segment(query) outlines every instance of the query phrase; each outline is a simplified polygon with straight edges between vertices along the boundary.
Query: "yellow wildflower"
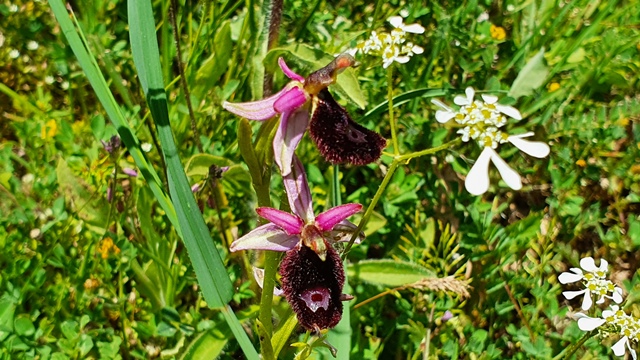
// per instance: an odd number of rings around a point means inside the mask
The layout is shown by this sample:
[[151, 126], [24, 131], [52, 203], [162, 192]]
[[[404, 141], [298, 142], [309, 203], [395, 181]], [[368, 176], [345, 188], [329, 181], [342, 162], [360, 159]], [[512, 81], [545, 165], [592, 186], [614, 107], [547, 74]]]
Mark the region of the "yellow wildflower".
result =
[[580, 160], [577, 160], [575, 164], [579, 166], [579, 167], [583, 167], [583, 169], [586, 165], [586, 161], [582, 159], [578, 159]]
[[561, 87], [559, 83], [557, 82], [553, 82], [548, 85], [548, 90], [549, 92], [553, 92], [557, 91]]
[[41, 138], [44, 139], [53, 138], [57, 133], [57, 124], [55, 120], [51, 119], [52, 120], [47, 121], [43, 127], [41, 129]]
[[101, 241], [97, 248], [98, 253], [100, 253], [102, 258], [102, 259], [106, 259], [110, 256], [110, 252], [116, 255], [120, 253], [120, 249], [115, 245], [113, 241], [110, 237], [107, 237]]
[[505, 39], [506, 37], [506, 32], [504, 28], [500, 26], [497, 26], [492, 24], [490, 27], [490, 33], [492, 38], [496, 40], [501, 41]]

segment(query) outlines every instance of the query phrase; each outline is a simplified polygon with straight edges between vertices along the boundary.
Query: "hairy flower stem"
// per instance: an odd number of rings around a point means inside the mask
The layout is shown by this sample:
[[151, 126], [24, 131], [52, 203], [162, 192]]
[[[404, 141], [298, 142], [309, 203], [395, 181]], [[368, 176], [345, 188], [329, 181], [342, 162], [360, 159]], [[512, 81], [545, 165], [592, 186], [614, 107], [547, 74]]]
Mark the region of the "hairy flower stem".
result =
[[[273, 294], [280, 255], [277, 251], [265, 251], [264, 257], [264, 280], [260, 303], [259, 321], [263, 324], [266, 333], [270, 340], [273, 333], [273, 326], [271, 314], [272, 310]], [[268, 24], [269, 28], [268, 33], [268, 41], [267, 50], [271, 49], [277, 45], [281, 21], [283, 6], [283, 0], [271, 0], [271, 7], [269, 15]], [[272, 94], [273, 73], [267, 73], [264, 78], [263, 87], [263, 94], [266, 96]], [[265, 189], [263, 196], [258, 197], [259, 206], [264, 207], [270, 206], [269, 183], [267, 180]]]
[[592, 331], [584, 334], [580, 340], [576, 343], [571, 346], [566, 348], [555, 357], [551, 360], [570, 359], [577, 350], [589, 339], [594, 336], [597, 332], [598, 331]]
[[398, 158], [400, 151], [398, 143], [396, 123], [395, 121], [393, 109], [393, 67], [389, 66], [387, 69], [388, 94], [389, 119], [389, 121], [391, 132], [392, 142], [394, 150], [394, 155]]
[[344, 261], [358, 234], [361, 232], [371, 216], [378, 202], [382, 196], [392, 177], [400, 164], [406, 164], [412, 159], [426, 155], [433, 154], [439, 151], [447, 149], [460, 143], [462, 139], [458, 138], [457, 139], [435, 147], [395, 157], [392, 163], [389, 167], [382, 182], [365, 212], [357, 227], [356, 231], [353, 233], [349, 242], [345, 247], [342, 257]]

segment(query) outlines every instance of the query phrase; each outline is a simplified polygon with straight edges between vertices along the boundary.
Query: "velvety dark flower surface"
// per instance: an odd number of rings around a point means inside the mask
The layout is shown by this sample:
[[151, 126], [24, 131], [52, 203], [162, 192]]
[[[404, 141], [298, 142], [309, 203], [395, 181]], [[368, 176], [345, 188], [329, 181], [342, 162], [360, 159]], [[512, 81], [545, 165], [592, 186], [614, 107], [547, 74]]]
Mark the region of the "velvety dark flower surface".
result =
[[279, 272], [282, 277], [282, 289], [287, 300], [296, 314], [299, 322], [303, 327], [309, 330], [316, 330], [335, 327], [341, 319], [343, 307], [341, 299], [342, 290], [345, 278], [341, 259], [335, 250], [325, 240], [326, 252], [326, 260], [322, 260], [315, 251], [302, 244], [292, 250], [288, 251], [280, 266]]
[[329, 91], [324, 89], [313, 100], [312, 117], [309, 128], [310, 134], [322, 155], [329, 161], [333, 163], [349, 163], [357, 165], [368, 164], [378, 159], [386, 145], [386, 140], [377, 133], [366, 128], [352, 120], [346, 110], [335, 101]]

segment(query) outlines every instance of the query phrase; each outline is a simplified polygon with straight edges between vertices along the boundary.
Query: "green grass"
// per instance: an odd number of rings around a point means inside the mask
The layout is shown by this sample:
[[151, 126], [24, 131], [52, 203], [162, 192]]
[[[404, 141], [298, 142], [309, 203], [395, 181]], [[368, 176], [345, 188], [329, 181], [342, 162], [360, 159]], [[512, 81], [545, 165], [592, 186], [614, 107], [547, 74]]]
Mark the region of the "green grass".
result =
[[[171, 1], [110, 1], [72, 2], [73, 16], [62, 1], [42, 2], [15, 0], [0, 3], [0, 331], [0, 359], [168, 358], [191, 359], [293, 357], [332, 358], [318, 336], [301, 331], [284, 298], [268, 296], [276, 278], [269, 277], [264, 297], [252, 276], [252, 264], [274, 274], [280, 255], [228, 251], [231, 242], [257, 226], [256, 206], [286, 207], [281, 178], [272, 160], [271, 141], [277, 121], [244, 121], [222, 109], [221, 102], [262, 99], [264, 74], [273, 74], [273, 92], [288, 82], [276, 65], [280, 55], [294, 71], [305, 76], [371, 33], [391, 29], [385, 19], [407, 9], [406, 23], [421, 23], [427, 32], [408, 37], [426, 50], [386, 72], [379, 58], [357, 55], [360, 66], [343, 74], [330, 90], [358, 123], [387, 137], [389, 146], [380, 161], [366, 166], [330, 165], [320, 155], [307, 135], [296, 152], [306, 166], [317, 213], [339, 203], [360, 202], [367, 210], [351, 219], [365, 229], [367, 240], [344, 251], [352, 299], [340, 325], [327, 336], [341, 358], [417, 359], [421, 358], [502, 359], [613, 357], [611, 347], [617, 339], [584, 338], [572, 314], [580, 310], [580, 299], [566, 300], [562, 292], [580, 287], [560, 284], [556, 277], [587, 256], [610, 261], [610, 278], [625, 291], [624, 311], [638, 316], [640, 225], [640, 11], [633, 1], [447, 2], [284, 2], [280, 32], [269, 48], [268, 33], [272, 12], [269, 3], [221, 1], [175, 2], [181, 54], [177, 53], [170, 13]], [[551, 154], [543, 159], [526, 156], [507, 144], [499, 148], [500, 155], [522, 176], [524, 185], [519, 192], [509, 189], [492, 166], [490, 191], [474, 197], [464, 189], [464, 179], [479, 154], [478, 146], [460, 142], [453, 126], [436, 122], [433, 98], [449, 103], [468, 86], [493, 93], [522, 112], [524, 120], [506, 126], [511, 133], [535, 132], [533, 139], [550, 144]], [[124, 145], [109, 154], [101, 143], [118, 134]], [[230, 168], [219, 177], [209, 175], [210, 166]], [[177, 66], [178, 55], [184, 68], [184, 80]]]

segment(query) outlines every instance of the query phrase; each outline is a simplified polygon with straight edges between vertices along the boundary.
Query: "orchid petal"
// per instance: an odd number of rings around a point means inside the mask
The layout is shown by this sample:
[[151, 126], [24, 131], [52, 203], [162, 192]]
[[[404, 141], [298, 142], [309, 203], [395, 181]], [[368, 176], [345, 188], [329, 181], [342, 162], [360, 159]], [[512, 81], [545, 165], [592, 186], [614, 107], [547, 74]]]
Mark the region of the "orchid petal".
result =
[[515, 190], [521, 190], [522, 186], [520, 175], [507, 164], [493, 149], [487, 147], [486, 149], [490, 149], [491, 159], [498, 170], [502, 178], [509, 187]]
[[489, 180], [488, 169], [491, 157], [491, 151], [494, 151], [489, 147], [485, 147], [467, 175], [465, 181], [465, 187], [472, 195], [480, 195], [487, 191], [489, 187]]
[[354, 214], [358, 212], [363, 208], [361, 204], [350, 203], [352, 204], [346, 204], [334, 207], [320, 214], [316, 218], [316, 223], [318, 227], [321, 231], [330, 231], [339, 223]]
[[275, 102], [288, 90], [286, 88], [271, 96], [261, 100], [241, 103], [232, 103], [224, 101], [222, 105], [224, 109], [237, 115], [252, 120], [257, 120], [261, 121], [269, 119], [276, 115], [277, 113], [274, 107]]
[[[253, 274], [257, 284], [258, 284], [261, 289], [263, 289], [264, 279], [264, 273], [265, 273], [264, 269], [259, 268], [255, 267], [251, 267], [253, 268]], [[274, 287], [273, 294], [277, 296], [281, 296], [285, 293], [280, 289], [276, 287]]]
[[258, 215], [268, 220], [274, 224], [278, 226], [283, 230], [289, 235], [300, 234], [305, 223], [297, 216], [293, 214], [288, 213], [284, 211], [272, 208], [266, 207], [260, 207], [256, 209]]
[[298, 235], [289, 235], [276, 224], [269, 223], [261, 226], [255, 229], [233, 242], [230, 247], [230, 251], [234, 252], [237, 251], [250, 249], [261, 250], [268, 250], [284, 252], [292, 249], [299, 243], [300, 239]]
[[550, 154], [550, 147], [546, 144], [542, 142], [538, 142], [525, 140], [518, 136], [508, 136], [507, 140], [523, 152], [531, 156], [538, 158], [543, 158]]
[[568, 272], [562, 272], [558, 277], [558, 281], [563, 284], [571, 283], [579, 281], [583, 279], [585, 277], [581, 274], [575, 274]]
[[292, 168], [291, 172], [282, 179], [285, 187], [290, 207], [293, 213], [300, 217], [304, 223], [311, 223], [316, 219], [313, 210], [312, 199], [305, 171], [303, 165], [296, 155], [293, 156]]
[[578, 326], [581, 330], [586, 331], [591, 331], [597, 328], [605, 323], [605, 319], [597, 318], [593, 318], [585, 316], [578, 319]]
[[305, 78], [300, 75], [299, 75], [291, 70], [286, 63], [282, 57], [278, 58], [278, 63], [281, 69], [286, 76], [291, 79], [296, 81], [303, 82], [304, 82]]
[[628, 346], [628, 337], [624, 336], [617, 342], [611, 347], [612, 350], [616, 356], [624, 356], [624, 355], [626, 351], [625, 347]]
[[600, 269], [596, 267], [595, 262], [593, 257], [586, 257], [580, 260], [580, 264], [581, 268], [589, 272], [594, 272]]
[[581, 290], [579, 291], [565, 291], [562, 293], [565, 298], [569, 300], [570, 300], [578, 296], [579, 295], [583, 294], [587, 291], [585, 290]]
[[309, 122], [309, 112], [305, 109], [299, 109], [293, 112], [284, 112], [281, 117], [281, 122], [274, 138], [273, 147], [276, 162], [281, 171], [282, 176], [288, 175], [291, 171], [291, 165], [294, 153], [305, 132]]
[[298, 87], [296, 86], [289, 89], [281, 91], [281, 96], [274, 102], [273, 107], [277, 113], [282, 113], [294, 111], [300, 107], [308, 100], [304, 91]]
[[[332, 242], [349, 242], [353, 234], [357, 230], [357, 226], [348, 220], [344, 220], [339, 223], [335, 225], [326, 238], [328, 240]], [[360, 231], [360, 232], [354, 241], [355, 244], [360, 244], [365, 237], [364, 232]]]

